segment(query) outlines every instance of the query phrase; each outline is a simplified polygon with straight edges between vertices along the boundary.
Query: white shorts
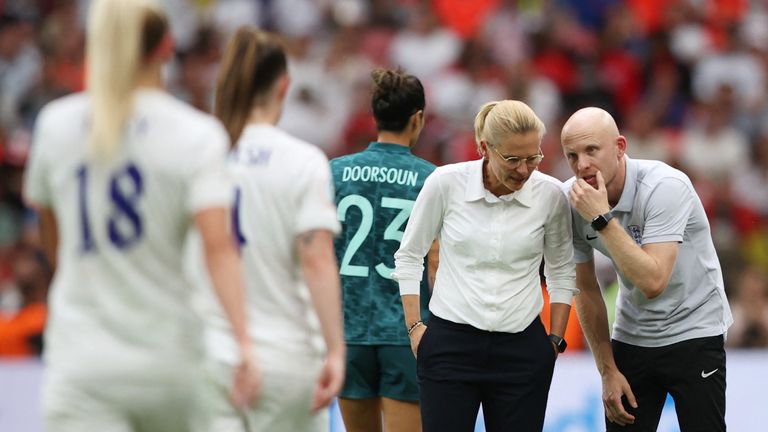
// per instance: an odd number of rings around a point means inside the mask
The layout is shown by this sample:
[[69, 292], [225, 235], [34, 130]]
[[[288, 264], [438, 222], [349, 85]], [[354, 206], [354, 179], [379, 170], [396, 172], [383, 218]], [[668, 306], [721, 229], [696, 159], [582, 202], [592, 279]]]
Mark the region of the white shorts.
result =
[[269, 431], [314, 432], [329, 432], [330, 424], [328, 409], [324, 409], [313, 415], [310, 410], [316, 384], [322, 364], [322, 359], [295, 359], [276, 368], [261, 363], [263, 378], [262, 392], [254, 409], [246, 411], [236, 410], [229, 402], [228, 396], [232, 380], [232, 366], [218, 362], [211, 365], [218, 397], [213, 406], [213, 418], [211, 432], [246, 432]]
[[43, 390], [43, 412], [46, 432], [200, 432], [209, 430], [211, 414], [209, 406], [214, 399], [210, 387], [206, 383], [203, 367], [179, 367], [172, 372], [148, 370], [144, 376], [128, 378], [124, 376], [109, 377], [105, 376], [89, 379], [50, 372], [46, 372]]

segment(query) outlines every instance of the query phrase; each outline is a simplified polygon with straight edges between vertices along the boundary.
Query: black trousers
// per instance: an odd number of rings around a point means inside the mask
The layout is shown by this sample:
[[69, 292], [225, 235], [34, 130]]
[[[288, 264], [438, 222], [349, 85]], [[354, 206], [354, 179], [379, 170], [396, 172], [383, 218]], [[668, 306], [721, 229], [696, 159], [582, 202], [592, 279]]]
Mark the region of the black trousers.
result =
[[612, 341], [614, 355], [617, 366], [627, 379], [637, 400], [638, 408], [634, 410], [623, 397], [625, 410], [636, 417], [634, 424], [622, 427], [606, 420], [607, 431], [656, 431], [659, 423], [662, 410], [668, 393], [673, 397], [681, 432], [718, 432], [726, 430], [725, 419], [726, 361], [723, 336], [715, 336], [688, 340], [667, 346], [649, 348], [635, 346], [616, 341]]
[[556, 356], [539, 317], [520, 333], [487, 332], [464, 324], [454, 323], [432, 315], [417, 351], [417, 372], [420, 390], [420, 407], [424, 432], [473, 432], [479, 408], [482, 404], [486, 430], [490, 432], [541, 432], [543, 425], [545, 412]]

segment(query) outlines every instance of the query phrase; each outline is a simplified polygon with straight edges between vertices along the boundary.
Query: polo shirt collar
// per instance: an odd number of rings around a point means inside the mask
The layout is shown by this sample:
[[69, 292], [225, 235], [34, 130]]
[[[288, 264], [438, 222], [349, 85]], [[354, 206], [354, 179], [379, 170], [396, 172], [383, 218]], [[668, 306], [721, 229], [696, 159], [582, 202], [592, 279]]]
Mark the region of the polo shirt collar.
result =
[[618, 203], [611, 211], [629, 212], [632, 210], [637, 188], [638, 166], [636, 162], [625, 155], [624, 157], [626, 166], [625, 179], [623, 191]]

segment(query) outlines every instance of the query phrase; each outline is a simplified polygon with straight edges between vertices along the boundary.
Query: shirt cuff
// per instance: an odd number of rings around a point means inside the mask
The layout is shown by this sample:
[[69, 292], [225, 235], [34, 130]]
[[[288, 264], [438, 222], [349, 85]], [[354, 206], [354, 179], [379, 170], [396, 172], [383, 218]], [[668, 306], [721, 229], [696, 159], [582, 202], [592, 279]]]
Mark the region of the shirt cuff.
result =
[[416, 280], [399, 280], [399, 285], [400, 295], [420, 295], [420, 281]]
[[578, 294], [578, 290], [565, 289], [561, 288], [556, 288], [549, 291], [550, 304], [555, 303], [559, 303], [571, 305], [574, 295]]

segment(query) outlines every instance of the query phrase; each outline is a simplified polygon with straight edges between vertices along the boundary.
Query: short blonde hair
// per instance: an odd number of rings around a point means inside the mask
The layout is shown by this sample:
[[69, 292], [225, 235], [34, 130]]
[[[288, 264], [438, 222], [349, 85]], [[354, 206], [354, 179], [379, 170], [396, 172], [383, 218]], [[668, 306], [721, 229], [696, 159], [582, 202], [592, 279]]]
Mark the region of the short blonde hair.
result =
[[521, 101], [514, 100], [490, 101], [483, 105], [476, 116], [474, 125], [475, 131], [475, 138], [478, 149], [480, 152], [480, 142], [484, 141], [495, 146], [507, 136], [513, 134], [524, 134], [535, 130], [541, 139], [546, 131], [546, 127], [530, 107]]

